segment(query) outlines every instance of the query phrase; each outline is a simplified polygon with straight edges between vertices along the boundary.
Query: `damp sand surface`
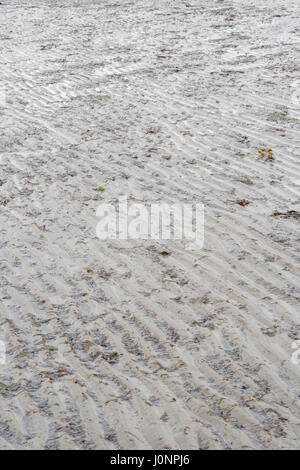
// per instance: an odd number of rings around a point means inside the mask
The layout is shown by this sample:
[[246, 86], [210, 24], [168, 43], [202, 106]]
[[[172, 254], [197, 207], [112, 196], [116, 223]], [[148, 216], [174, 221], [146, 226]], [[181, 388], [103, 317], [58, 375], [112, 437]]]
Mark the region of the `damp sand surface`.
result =
[[[0, 6], [0, 74], [1, 94], [0, 117], [0, 339], [6, 343], [6, 365], [0, 365], [0, 449], [299, 449], [300, 429], [299, 385], [300, 371], [294, 341], [300, 340], [299, 295], [299, 138], [300, 134], [299, 89], [299, 1], [287, 0], [208, 0], [34, 1], [4, 0]], [[96, 210], [101, 203], [114, 204], [121, 195], [137, 203], [197, 203], [205, 205], [205, 242], [202, 249], [188, 250], [183, 240], [100, 240], [96, 235]]]

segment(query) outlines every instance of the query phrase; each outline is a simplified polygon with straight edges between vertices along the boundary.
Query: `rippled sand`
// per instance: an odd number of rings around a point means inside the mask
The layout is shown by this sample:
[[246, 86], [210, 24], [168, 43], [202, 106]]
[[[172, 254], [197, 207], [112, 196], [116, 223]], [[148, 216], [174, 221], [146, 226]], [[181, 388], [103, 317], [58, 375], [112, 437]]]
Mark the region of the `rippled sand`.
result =
[[[6, 365], [0, 365], [0, 449], [299, 449], [300, 429], [299, 389], [300, 367], [292, 358], [300, 338], [299, 299], [299, 138], [300, 132], [299, 1], [285, 0], [190, 0], [66, 1], [3, 0], [0, 10], [0, 293], [0, 338], [6, 345]], [[205, 204], [205, 243], [202, 250], [186, 251], [184, 241], [100, 241], [96, 235], [96, 210], [101, 202], [114, 203], [120, 195], [127, 195], [129, 200], [146, 204], [195, 202]], [[105, 191], [92, 190], [100, 185]]]

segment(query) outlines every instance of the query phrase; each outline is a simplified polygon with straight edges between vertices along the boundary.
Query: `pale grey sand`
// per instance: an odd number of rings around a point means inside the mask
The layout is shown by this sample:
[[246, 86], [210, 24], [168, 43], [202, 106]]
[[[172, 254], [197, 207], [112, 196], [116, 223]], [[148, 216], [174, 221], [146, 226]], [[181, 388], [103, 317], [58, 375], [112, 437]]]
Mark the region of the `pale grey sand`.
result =
[[[288, 0], [192, 0], [36, 1], [3, 0], [0, 6], [0, 179], [1, 183], [0, 228], [0, 338], [6, 345], [6, 365], [0, 365], [0, 449], [299, 449], [300, 430], [299, 385], [300, 365], [291, 359], [300, 338], [299, 298], [299, 217], [289, 211], [299, 211], [299, 133], [300, 129], [299, 2]], [[100, 202], [111, 203], [122, 194], [137, 202], [197, 202], [205, 204], [205, 245], [201, 251], [185, 251], [181, 242], [132, 241], [100, 241], [96, 236], [96, 211]], [[106, 192], [92, 191], [101, 185]], [[251, 202], [244, 207], [237, 200]]]

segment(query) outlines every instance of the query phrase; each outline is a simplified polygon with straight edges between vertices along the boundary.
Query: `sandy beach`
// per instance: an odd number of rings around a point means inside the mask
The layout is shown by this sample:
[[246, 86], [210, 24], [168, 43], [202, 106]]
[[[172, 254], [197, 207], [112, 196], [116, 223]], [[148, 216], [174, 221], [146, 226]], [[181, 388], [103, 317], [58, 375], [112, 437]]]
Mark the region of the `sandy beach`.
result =
[[[5, 358], [0, 365], [0, 449], [203, 449], [277, 449], [300, 449], [300, 318], [299, 314], [300, 128], [300, 2], [296, 0], [2, 0], [0, 7], [0, 343], [5, 346]], [[183, 240], [102, 240], [97, 237], [97, 210], [100, 204], [115, 204], [121, 195], [138, 204], [205, 204], [204, 247], [188, 251]]]

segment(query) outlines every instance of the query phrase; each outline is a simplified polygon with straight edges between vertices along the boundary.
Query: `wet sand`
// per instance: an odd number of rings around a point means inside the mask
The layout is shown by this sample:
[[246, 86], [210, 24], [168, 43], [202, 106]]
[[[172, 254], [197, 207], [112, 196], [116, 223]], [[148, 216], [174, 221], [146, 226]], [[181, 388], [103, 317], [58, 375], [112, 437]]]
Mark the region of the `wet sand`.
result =
[[[293, 342], [300, 339], [299, 298], [299, 150], [300, 112], [299, 23], [300, 5], [298, 1], [244, 0], [229, 1], [195, 0], [66, 1], [3, 0], [0, 10], [0, 192], [0, 339], [6, 343], [6, 365], [0, 365], [0, 449], [299, 449], [300, 427], [299, 386], [300, 366], [292, 362]], [[205, 244], [201, 250], [187, 251], [183, 241], [127, 240], [102, 241], [96, 237], [96, 211], [100, 203], [114, 203], [121, 194], [141, 204], [194, 202], [205, 205]]]

